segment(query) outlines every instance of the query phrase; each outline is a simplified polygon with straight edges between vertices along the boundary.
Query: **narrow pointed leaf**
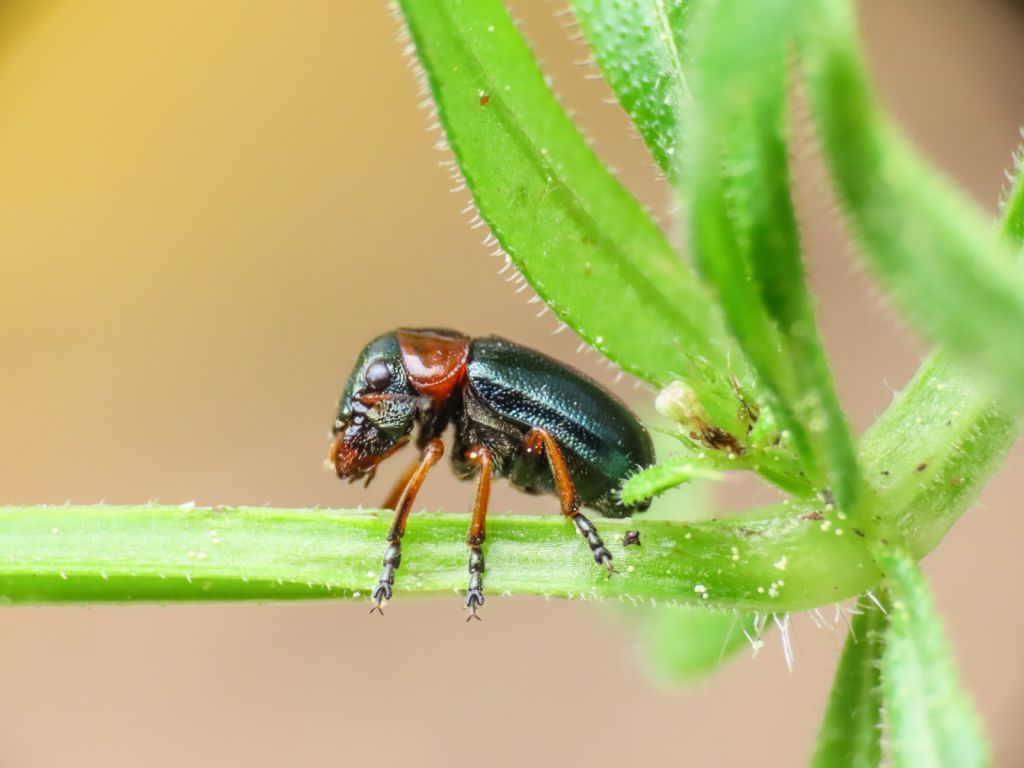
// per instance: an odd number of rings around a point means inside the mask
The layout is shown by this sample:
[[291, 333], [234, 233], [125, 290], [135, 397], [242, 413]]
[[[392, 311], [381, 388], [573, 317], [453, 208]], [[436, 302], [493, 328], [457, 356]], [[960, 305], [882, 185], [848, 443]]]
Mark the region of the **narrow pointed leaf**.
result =
[[941, 622], [935, 611], [929, 588], [917, 564], [911, 556], [899, 551], [879, 552], [878, 562], [886, 572], [892, 603], [886, 649], [883, 657], [882, 676], [886, 708], [889, 751], [895, 768], [969, 768], [989, 765], [990, 759], [978, 718], [960, 683]]
[[867, 598], [862, 598], [858, 606], [860, 613], [854, 617], [837, 671], [812, 762], [813, 768], [876, 768], [881, 764], [882, 694], [880, 669], [888, 619], [888, 596], [880, 591], [877, 604]]
[[756, 472], [780, 488], [797, 497], [808, 499], [815, 495], [815, 490], [800, 474], [799, 465], [792, 461], [784, 462], [785, 454], [767, 450], [754, 449], [740, 455], [705, 452], [698, 455], [677, 457], [655, 465], [639, 472], [627, 479], [620, 490], [620, 497], [624, 503], [631, 504], [650, 498], [695, 480], [707, 480], [716, 481], [724, 479], [728, 471], [742, 470]]
[[790, 42], [797, 37], [803, 17], [801, 4], [753, 4], [723, 0], [699, 17], [695, 31], [694, 139], [687, 153], [691, 224], [697, 261], [722, 302], [730, 327], [755, 369], [782, 426], [790, 431], [792, 443], [810, 480], [832, 489], [841, 507], [868, 529], [870, 516], [860, 509], [867, 491], [857, 464], [853, 440], [838, 399], [817, 329], [812, 302], [805, 283], [797, 221], [791, 198], [786, 131], [786, 55]]
[[1024, 270], [1011, 257], [1011, 251], [975, 205], [921, 158], [887, 119], [870, 85], [857, 40], [852, 5], [848, 0], [815, 0], [813, 19], [803, 40], [805, 72], [821, 143], [842, 207], [862, 247], [860, 252], [912, 321], [936, 340], [946, 343], [952, 352], [987, 371], [1019, 400], [1024, 394], [1024, 344], [1020, 344], [1020, 329], [1024, 327]]
[[681, 102], [688, 97], [684, 66], [687, 28], [692, 11], [690, 0], [625, 0], [621, 2], [607, 2], [603, 0], [571, 0], [575, 14], [593, 50], [600, 69], [647, 145], [658, 166], [666, 173], [673, 173], [677, 167], [675, 155], [679, 141]]
[[[595, 155], [557, 101], [529, 49], [500, 0], [404, 0], [399, 3], [427, 77], [447, 138], [482, 216], [517, 267], [558, 317], [579, 333], [582, 338], [631, 373], [662, 385], [674, 377], [686, 378], [710, 404], [731, 398], [726, 375], [727, 343], [720, 319], [697, 280], [644, 210]], [[721, 407], [722, 418], [732, 424], [735, 406]]]
[[696, 479], [709, 480], [719, 480], [725, 475], [719, 470], [720, 462], [712, 460], [703, 460], [693, 457], [685, 457], [653, 466], [631, 476], [623, 485], [620, 491], [620, 499], [628, 506], [657, 495], [665, 491]]
[[1002, 230], [1010, 242], [1019, 252], [1024, 241], [1024, 144], [1016, 150], [1013, 156], [1013, 171], [1009, 188], [1003, 200], [1002, 208], [1003, 214], [1003, 223]]

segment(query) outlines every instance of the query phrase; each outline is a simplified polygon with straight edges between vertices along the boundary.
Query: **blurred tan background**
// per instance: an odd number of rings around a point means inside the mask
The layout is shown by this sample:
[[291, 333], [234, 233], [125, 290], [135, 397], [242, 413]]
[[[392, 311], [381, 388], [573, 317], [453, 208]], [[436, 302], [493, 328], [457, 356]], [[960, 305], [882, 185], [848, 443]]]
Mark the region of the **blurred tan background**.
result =
[[[396, 38], [396, 24], [381, 2], [2, 0], [0, 21], [0, 503], [146, 501], [344, 506], [378, 503], [399, 467], [387, 465], [370, 490], [338, 483], [322, 466], [333, 409], [353, 358], [367, 339], [398, 324], [449, 325], [474, 333], [499, 332], [563, 357], [608, 382], [608, 373], [515, 294], [459, 214], [466, 194], [451, 195]], [[357, 603], [0, 610], [0, 768], [55, 766], [426, 766], [679, 763], [696, 766], [801, 765], [808, 757], [843, 636], [795, 622], [796, 671], [787, 672], [776, 636], [755, 659], [747, 651], [722, 674], [692, 689], [665, 689], [645, 674], [629, 624], [593, 605], [492, 597], [483, 624], [466, 627], [457, 598], [422, 601], [398, 598], [382, 621]], [[862, 4], [870, 59], [885, 100], [926, 152], [991, 211], [1024, 115], [1024, 9], [1005, 0], [876, 0]], [[1001, 765], [1023, 765], [1024, 616], [1019, 609], [1022, 461], [1020, 451], [927, 564], [967, 683], [985, 719]], [[870, 423], [916, 366], [922, 349], [854, 266], [805, 145], [799, 152], [813, 276], [841, 390], [859, 429]], [[585, 78], [587, 51], [563, 29], [559, 3], [519, 0], [514, 7], [560, 91], [604, 155], [647, 204], [664, 210], [665, 192], [602, 84]], [[439, 471], [420, 497], [427, 507], [467, 509], [472, 491]], [[500, 489], [494, 509], [555, 511], [554, 505]], [[623, 381], [616, 390], [642, 409], [648, 396]]]

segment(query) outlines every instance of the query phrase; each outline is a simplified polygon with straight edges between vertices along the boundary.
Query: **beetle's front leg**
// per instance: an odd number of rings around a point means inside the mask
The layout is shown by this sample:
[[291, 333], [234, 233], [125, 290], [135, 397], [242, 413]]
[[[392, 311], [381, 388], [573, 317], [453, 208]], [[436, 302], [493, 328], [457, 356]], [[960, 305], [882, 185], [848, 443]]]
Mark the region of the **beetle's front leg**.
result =
[[404, 488], [395, 507], [395, 515], [387, 539], [388, 543], [383, 560], [383, 570], [372, 595], [375, 604], [370, 612], [378, 611], [382, 613], [382, 602], [391, 599], [396, 572], [401, 563], [401, 539], [404, 534], [407, 520], [416, 496], [430, 469], [443, 455], [443, 442], [438, 438], [434, 438], [427, 444], [420, 462], [409, 476]]
[[548, 432], [539, 428], [533, 428], [527, 434], [524, 442], [526, 453], [545, 453], [553, 475], [563, 514], [572, 520], [579, 534], [585, 538], [598, 565], [606, 567], [609, 575], [615, 572], [610, 551], [605, 546], [593, 523], [579, 510], [580, 502], [560, 448]]
[[478, 444], [469, 448], [466, 453], [466, 460], [468, 464], [480, 467], [480, 471], [467, 540], [469, 551], [468, 569], [469, 573], [469, 583], [467, 591], [466, 606], [470, 612], [466, 622], [473, 618], [480, 620], [476, 610], [484, 604], [483, 576], [485, 569], [485, 564], [482, 547], [486, 537], [486, 516], [488, 505], [492, 467], [490, 451], [487, 447]]

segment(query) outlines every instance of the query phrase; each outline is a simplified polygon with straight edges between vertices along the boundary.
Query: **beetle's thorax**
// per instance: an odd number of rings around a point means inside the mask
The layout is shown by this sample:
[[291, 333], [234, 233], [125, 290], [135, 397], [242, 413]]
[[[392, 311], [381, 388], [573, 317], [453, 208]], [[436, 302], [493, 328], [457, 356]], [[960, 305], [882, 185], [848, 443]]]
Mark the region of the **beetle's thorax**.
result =
[[460, 386], [465, 380], [470, 348], [470, 338], [456, 332], [437, 330], [399, 330], [395, 335], [401, 351], [402, 361], [409, 382], [418, 394], [431, 399], [432, 410], [439, 413], [447, 410], [448, 402], [462, 391]]

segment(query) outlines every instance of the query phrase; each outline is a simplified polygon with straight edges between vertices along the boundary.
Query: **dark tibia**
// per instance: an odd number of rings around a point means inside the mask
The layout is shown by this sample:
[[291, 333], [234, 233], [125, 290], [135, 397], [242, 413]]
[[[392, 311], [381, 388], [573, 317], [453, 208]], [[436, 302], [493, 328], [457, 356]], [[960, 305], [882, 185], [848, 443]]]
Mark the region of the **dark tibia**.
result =
[[572, 519], [578, 532], [585, 538], [598, 565], [606, 567], [610, 575], [615, 570], [612, 564], [612, 555], [606, 547], [592, 522], [582, 513], [577, 512]]
[[401, 562], [401, 543], [399, 539], [389, 543], [384, 556], [382, 573], [372, 594], [375, 605], [371, 609], [371, 613], [375, 611], [383, 613], [381, 606], [382, 602], [391, 599], [393, 586], [396, 572]]
[[477, 608], [483, 605], [485, 601], [483, 590], [483, 574], [485, 570], [485, 563], [483, 554], [478, 545], [470, 549], [468, 568], [470, 575], [466, 601], [466, 606], [470, 611], [467, 621], [473, 618], [479, 619]]
[[485, 563], [481, 547], [486, 537], [486, 516], [488, 505], [492, 466], [490, 451], [485, 445], [474, 445], [466, 453], [467, 460], [470, 464], [480, 466], [480, 471], [467, 540], [469, 548], [469, 559], [468, 563], [469, 579], [466, 601], [466, 606], [470, 612], [466, 622], [473, 618], [480, 619], [476, 610], [484, 604], [483, 577]]
[[534, 428], [527, 433], [524, 444], [527, 453], [543, 452], [546, 454], [562, 509], [562, 513], [573, 521], [577, 530], [587, 541], [597, 564], [606, 567], [610, 576], [615, 570], [612, 564], [612, 555], [604, 545], [595, 527], [586, 516], [579, 512], [580, 502], [574, 486], [564, 457], [557, 443], [545, 430]]

